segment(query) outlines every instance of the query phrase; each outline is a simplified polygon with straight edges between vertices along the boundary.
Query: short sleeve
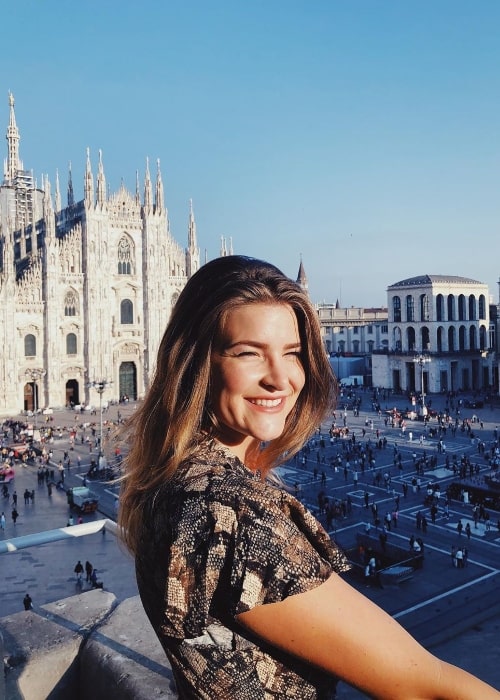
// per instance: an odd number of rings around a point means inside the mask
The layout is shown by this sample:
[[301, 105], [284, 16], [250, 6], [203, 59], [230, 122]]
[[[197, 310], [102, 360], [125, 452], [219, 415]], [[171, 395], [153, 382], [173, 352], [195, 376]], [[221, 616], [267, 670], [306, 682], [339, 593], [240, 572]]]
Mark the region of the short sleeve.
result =
[[307, 511], [290, 514], [288, 507], [283, 510], [274, 500], [259, 499], [258, 504], [247, 499], [240, 502], [235, 525], [232, 552], [227, 552], [231, 556], [230, 569], [231, 612], [234, 617], [258, 605], [281, 601], [287, 597], [310, 590], [327, 580], [334, 569], [329, 554], [334, 552], [334, 545], [328, 547], [320, 534], [327, 535], [316, 520]]

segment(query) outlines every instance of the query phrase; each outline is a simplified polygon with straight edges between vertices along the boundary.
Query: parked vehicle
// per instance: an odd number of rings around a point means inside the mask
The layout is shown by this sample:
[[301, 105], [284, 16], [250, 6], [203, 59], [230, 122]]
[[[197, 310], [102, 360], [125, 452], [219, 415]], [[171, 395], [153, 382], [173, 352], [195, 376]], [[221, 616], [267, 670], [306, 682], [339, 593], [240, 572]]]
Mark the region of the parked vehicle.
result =
[[98, 504], [98, 499], [96, 494], [86, 487], [74, 487], [67, 490], [67, 500], [70, 507], [75, 509], [82, 513], [91, 513], [96, 511]]
[[464, 402], [464, 406], [467, 408], [475, 408], [479, 409], [484, 407], [484, 402], [480, 400], [471, 399], [471, 400], [466, 399]]

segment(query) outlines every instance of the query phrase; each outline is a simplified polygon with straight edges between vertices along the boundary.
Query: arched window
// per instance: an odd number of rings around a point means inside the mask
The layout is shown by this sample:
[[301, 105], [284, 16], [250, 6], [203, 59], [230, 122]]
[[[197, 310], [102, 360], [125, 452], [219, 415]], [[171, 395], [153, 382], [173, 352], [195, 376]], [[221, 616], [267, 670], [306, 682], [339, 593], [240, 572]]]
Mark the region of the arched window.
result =
[[421, 347], [422, 351], [429, 351], [430, 349], [430, 337], [429, 328], [425, 326], [421, 328]]
[[450, 321], [454, 321], [455, 319], [455, 299], [454, 295], [450, 294], [449, 293], [447, 300], [447, 308], [448, 316], [447, 320]]
[[415, 318], [414, 317], [414, 301], [413, 296], [409, 295], [407, 295], [406, 300], [406, 321], [409, 322], [414, 322]]
[[469, 320], [477, 320], [476, 309], [476, 301], [475, 296], [471, 294], [469, 297]]
[[451, 326], [448, 330], [448, 351], [454, 351], [455, 349], [455, 327]]
[[437, 330], [437, 351], [439, 352], [443, 352], [443, 340], [444, 330], [442, 326], [439, 326]]
[[407, 343], [408, 351], [413, 352], [416, 348], [416, 344], [415, 346], [416, 341], [415, 330], [412, 326], [407, 329]]
[[24, 353], [26, 357], [31, 357], [36, 356], [36, 337], [32, 334], [27, 334], [24, 339]]
[[133, 324], [133, 305], [132, 301], [128, 299], [123, 299], [120, 305], [120, 320], [121, 324]]
[[124, 235], [120, 239], [118, 245], [118, 251], [117, 255], [118, 259], [118, 275], [132, 275], [133, 257], [133, 245], [130, 240], [129, 237]]
[[65, 294], [64, 307], [64, 316], [76, 316], [79, 312], [78, 296], [74, 290], [70, 290]]
[[444, 315], [444, 298], [442, 294], [438, 294], [436, 298], [436, 320], [441, 322], [445, 320]]
[[466, 337], [466, 329], [463, 325], [459, 327], [459, 350], [463, 352], [466, 348], [466, 343], [465, 345]]
[[484, 350], [487, 349], [487, 339], [486, 328], [482, 325], [479, 330], [479, 332], [480, 350]]
[[462, 321], [466, 320], [466, 305], [465, 296], [461, 293], [458, 298], [458, 321]]
[[394, 298], [393, 296], [393, 322], [397, 323], [402, 321], [401, 320], [401, 301], [399, 296], [395, 296]]
[[73, 355], [77, 354], [77, 336], [73, 333], [69, 333], [66, 337], [66, 355]]
[[420, 321], [425, 322], [429, 321], [430, 316], [429, 311], [429, 298], [427, 294], [421, 294], [420, 297]]
[[469, 349], [472, 350], [476, 350], [477, 348], [477, 333], [476, 328], [475, 326], [471, 326], [469, 330]]
[[484, 295], [480, 295], [479, 300], [479, 319], [482, 320], [486, 319], [486, 310], [485, 299]]
[[393, 347], [394, 351], [400, 352], [402, 349], [402, 341], [401, 330], [399, 327], [395, 327], [393, 331]]

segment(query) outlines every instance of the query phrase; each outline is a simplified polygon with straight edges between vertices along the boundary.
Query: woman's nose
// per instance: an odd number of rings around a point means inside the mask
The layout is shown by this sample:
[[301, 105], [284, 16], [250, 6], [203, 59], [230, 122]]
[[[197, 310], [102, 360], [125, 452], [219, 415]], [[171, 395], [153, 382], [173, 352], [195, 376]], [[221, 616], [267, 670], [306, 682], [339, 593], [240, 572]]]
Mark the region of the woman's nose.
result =
[[263, 381], [267, 387], [271, 387], [275, 390], [284, 390], [288, 384], [289, 378], [286, 361], [282, 358], [275, 358], [267, 362], [266, 371]]

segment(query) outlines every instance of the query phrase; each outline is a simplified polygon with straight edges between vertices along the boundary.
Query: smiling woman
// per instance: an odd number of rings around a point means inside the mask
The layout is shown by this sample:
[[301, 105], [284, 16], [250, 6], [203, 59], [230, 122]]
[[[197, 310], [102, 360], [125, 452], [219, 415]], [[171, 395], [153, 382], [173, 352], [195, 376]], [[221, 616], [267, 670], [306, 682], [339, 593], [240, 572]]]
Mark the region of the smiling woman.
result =
[[397, 623], [344, 582], [339, 574], [349, 569], [345, 557], [302, 503], [267, 479], [270, 469], [298, 451], [331, 407], [336, 383], [321, 340], [318, 318], [304, 291], [271, 264], [236, 255], [209, 262], [191, 278], [177, 301], [160, 346], [155, 376], [148, 394], [131, 422], [131, 443], [120, 500], [119, 521], [123, 537], [135, 556], [138, 584], [144, 608], [170, 660], [180, 697], [225, 700], [334, 698], [337, 679], [342, 678], [377, 698], [467, 700], [500, 698], [500, 694], [472, 676], [439, 661], [417, 644]]
[[286, 419], [296, 402], [305, 382], [305, 376], [301, 361], [301, 344], [297, 319], [291, 307], [285, 304], [252, 304], [233, 309], [227, 315], [215, 343], [212, 366], [212, 409], [218, 422], [217, 440], [228, 447], [248, 466], [259, 464], [260, 444], [280, 437], [284, 430]]

